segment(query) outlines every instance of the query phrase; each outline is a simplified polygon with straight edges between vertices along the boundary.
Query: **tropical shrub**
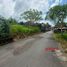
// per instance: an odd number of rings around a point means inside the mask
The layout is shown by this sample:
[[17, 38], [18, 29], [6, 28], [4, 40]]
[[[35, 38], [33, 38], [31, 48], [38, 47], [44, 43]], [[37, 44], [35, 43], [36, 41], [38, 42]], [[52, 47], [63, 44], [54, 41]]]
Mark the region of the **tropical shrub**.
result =
[[10, 40], [10, 28], [8, 23], [7, 20], [5, 20], [2, 16], [0, 19], [0, 43], [8, 42], [7, 41], [9, 38]]
[[27, 26], [19, 25], [11, 25], [11, 29], [9, 30], [11, 30], [11, 34], [13, 38], [16, 37], [20, 37], [18, 38], [22, 37], [21, 38], [26, 36], [31, 35], [40, 31], [38, 27]]

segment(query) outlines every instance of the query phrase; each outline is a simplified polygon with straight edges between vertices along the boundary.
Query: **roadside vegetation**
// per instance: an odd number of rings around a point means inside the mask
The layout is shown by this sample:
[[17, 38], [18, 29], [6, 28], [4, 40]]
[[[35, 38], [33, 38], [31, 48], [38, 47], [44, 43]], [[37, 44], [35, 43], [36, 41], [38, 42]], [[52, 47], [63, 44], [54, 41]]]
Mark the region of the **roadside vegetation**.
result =
[[67, 52], [67, 35], [66, 31], [63, 35], [62, 37], [61, 34], [62, 33], [54, 33], [53, 37], [54, 37], [55, 40], [59, 42], [61, 47], [66, 54]]
[[32, 35], [36, 33], [40, 32], [40, 31], [39, 27], [35, 27], [29, 26], [20, 25], [16, 24], [17, 25], [11, 25], [10, 30], [11, 28], [11, 34], [13, 38], [22, 38], [26, 37], [30, 35]]
[[[13, 18], [9, 18], [7, 19], [1, 16], [0, 17], [0, 45], [4, 44], [15, 41], [19, 39], [21, 39], [35, 34], [39, 33], [43, 31], [44, 32], [47, 30], [45, 29], [49, 30], [47, 29], [51, 27], [48, 23], [46, 24], [42, 23], [42, 24], [37, 23], [38, 22], [36, 21], [42, 20], [42, 12], [37, 10], [32, 9], [34, 10], [31, 9], [27, 11], [26, 11], [20, 15], [21, 19], [21, 20], [24, 19], [28, 22], [26, 22], [22, 23], [17, 21]], [[33, 22], [37, 22], [35, 23]], [[24, 21], [22, 21], [22, 22], [23, 22]]]
[[67, 53], [67, 23], [64, 22], [64, 20], [67, 16], [67, 4], [63, 4], [65, 5], [58, 5], [51, 8], [50, 9], [48, 13], [47, 14], [46, 19], [48, 19], [52, 21], [53, 21], [55, 26], [53, 27], [54, 33], [54, 39], [58, 41], [60, 43], [63, 50], [63, 51]]
[[38, 26], [27, 26], [18, 24], [14, 19], [12, 19], [9, 21], [2, 17], [0, 19], [0, 44], [2, 44], [6, 43], [11, 42], [15, 39], [19, 39], [24, 38], [28, 36], [31, 36], [32, 35], [40, 32], [40, 30]]

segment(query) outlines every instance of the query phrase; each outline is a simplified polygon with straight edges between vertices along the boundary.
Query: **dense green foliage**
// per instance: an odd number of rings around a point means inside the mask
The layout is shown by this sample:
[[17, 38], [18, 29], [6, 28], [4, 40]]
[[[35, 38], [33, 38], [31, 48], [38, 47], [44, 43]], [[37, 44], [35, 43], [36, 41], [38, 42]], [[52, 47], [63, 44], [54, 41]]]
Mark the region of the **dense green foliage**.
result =
[[36, 34], [34, 33], [40, 32], [39, 27], [35, 26], [34, 27], [32, 26], [27, 26], [21, 25], [16, 22], [16, 20], [11, 18], [12, 19], [6, 19], [2, 17], [0, 17], [0, 44], [3, 43], [7, 42], [8, 44], [8, 41], [12, 41], [12, 39], [17, 38], [21, 38], [25, 37], [29, 35]]
[[25, 11], [22, 15], [21, 13], [21, 17], [28, 21], [34, 22], [42, 19], [42, 12], [34, 9], [33, 10], [31, 9], [27, 11]]
[[67, 32], [63, 33], [62, 39], [63, 38], [65, 40], [67, 40]]
[[34, 27], [30, 26], [29, 27], [21, 25], [12, 25], [11, 28], [11, 33], [13, 37], [18, 37], [16, 36], [23, 37], [29, 35], [31, 35], [35, 33], [40, 32], [39, 28], [38, 27]]
[[[42, 28], [44, 30], [51, 25], [47, 24], [45, 24], [45, 26], [44, 24], [40, 25], [42, 24], [38, 24], [36, 23], [34, 24], [35, 21], [42, 20], [42, 12], [37, 10], [33, 10], [35, 9], [24, 12], [21, 16], [26, 20], [28, 21], [25, 23], [22, 24], [24, 25], [19, 24], [15, 19], [11, 18], [5, 19], [4, 17], [0, 17], [0, 44], [3, 43], [7, 42], [8, 44], [8, 41], [13, 41], [15, 39], [23, 38], [28, 36], [31, 35], [36, 34], [34, 33], [38, 33], [42, 30], [39, 30]], [[30, 24], [27, 23], [30, 22], [34, 22]], [[41, 26], [43, 25], [44, 25], [44, 26]]]
[[58, 33], [56, 34], [59, 39], [67, 40], [67, 33], [64, 33], [62, 37], [60, 33]]
[[47, 14], [46, 18], [47, 18], [54, 21], [55, 25], [57, 23], [63, 23], [64, 18], [66, 18], [67, 14], [67, 4], [63, 5], [61, 5], [55, 6], [51, 8], [50, 9], [48, 13]]
[[65, 32], [62, 37], [60, 33], [54, 33], [54, 39], [58, 41], [60, 44], [60, 45], [63, 49], [66, 54], [67, 52], [66, 48], [67, 50], [67, 34], [66, 32]]
[[0, 19], [0, 40], [2, 40], [9, 37], [10, 34], [9, 25], [8, 21], [6, 20], [2, 17]]
[[[46, 18], [52, 20], [57, 28], [60, 28], [61, 35], [63, 36], [63, 30], [64, 24], [64, 20], [67, 16], [67, 4], [63, 5], [58, 5], [51, 8], [50, 9], [48, 13], [47, 14]], [[59, 23], [59, 27], [58, 25]], [[57, 30], [56, 29], [56, 31], [57, 31]]]

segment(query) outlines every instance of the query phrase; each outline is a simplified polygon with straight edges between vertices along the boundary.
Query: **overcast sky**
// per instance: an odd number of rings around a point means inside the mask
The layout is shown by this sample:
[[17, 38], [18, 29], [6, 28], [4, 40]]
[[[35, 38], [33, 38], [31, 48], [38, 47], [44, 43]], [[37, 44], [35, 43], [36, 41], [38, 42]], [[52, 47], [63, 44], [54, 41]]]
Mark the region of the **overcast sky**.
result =
[[8, 17], [12, 16], [13, 17], [18, 18], [20, 14], [21, 13], [25, 11], [31, 9], [29, 8], [36, 9], [37, 9], [43, 12], [45, 16], [45, 12], [47, 12], [49, 8], [59, 4], [59, 3], [62, 4], [67, 3], [67, 0], [0, 0], [0, 15], [1, 15], [8, 18]]

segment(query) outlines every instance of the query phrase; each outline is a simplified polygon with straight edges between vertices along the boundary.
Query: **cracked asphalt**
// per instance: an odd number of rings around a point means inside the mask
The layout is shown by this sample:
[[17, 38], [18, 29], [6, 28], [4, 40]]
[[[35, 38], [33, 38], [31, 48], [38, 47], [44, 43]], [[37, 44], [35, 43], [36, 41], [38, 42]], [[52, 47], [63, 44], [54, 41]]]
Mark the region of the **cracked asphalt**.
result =
[[47, 48], [58, 48], [58, 43], [54, 40], [52, 36], [53, 34], [53, 32], [51, 31], [48, 32], [39, 34], [31, 37], [20, 40], [19, 41], [8, 44], [2, 47], [0, 47], [0, 67], [65, 67], [65, 66], [64, 62], [60, 61], [57, 57], [55, 53], [55, 52], [44, 50]]

